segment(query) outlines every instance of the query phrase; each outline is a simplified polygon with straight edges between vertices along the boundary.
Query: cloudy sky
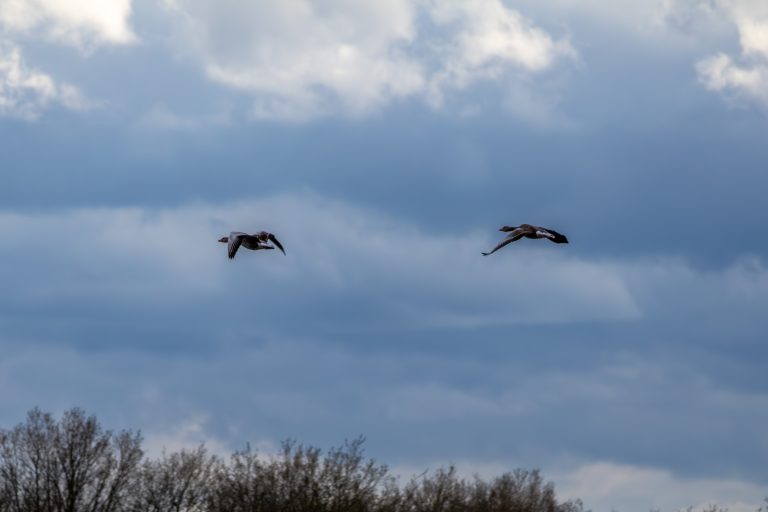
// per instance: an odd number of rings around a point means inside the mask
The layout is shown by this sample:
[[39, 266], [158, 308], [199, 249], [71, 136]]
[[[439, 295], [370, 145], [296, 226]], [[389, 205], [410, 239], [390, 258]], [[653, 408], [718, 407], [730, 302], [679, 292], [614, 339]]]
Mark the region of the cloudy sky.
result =
[[[335, 0], [0, 0], [0, 426], [11, 427], [34, 405], [55, 413], [80, 405], [110, 428], [141, 428], [150, 451], [205, 442], [222, 453], [250, 442], [267, 452], [288, 436], [325, 448], [363, 434], [368, 453], [405, 476], [454, 462], [463, 473], [490, 476], [518, 467], [540, 467], [562, 497], [580, 497], [594, 512], [668, 510], [717, 502], [736, 512], [754, 511], [768, 494], [768, 244], [765, 193], [768, 189], [768, 4], [760, 0]], [[525, 240], [487, 258], [480, 256], [501, 238], [498, 226], [528, 222], [567, 233], [569, 246]], [[231, 262], [217, 239], [232, 230], [276, 232], [288, 254], [244, 252]]]

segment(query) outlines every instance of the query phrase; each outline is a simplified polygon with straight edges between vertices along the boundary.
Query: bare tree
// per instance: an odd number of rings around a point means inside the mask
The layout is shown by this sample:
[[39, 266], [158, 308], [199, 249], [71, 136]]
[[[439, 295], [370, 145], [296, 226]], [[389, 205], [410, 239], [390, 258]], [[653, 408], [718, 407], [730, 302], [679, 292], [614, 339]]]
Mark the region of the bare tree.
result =
[[261, 457], [248, 446], [245, 450], [233, 453], [229, 466], [221, 469], [217, 476], [215, 490], [210, 502], [209, 510], [219, 512], [256, 512], [301, 511], [305, 510], [320, 511], [324, 510], [321, 495], [320, 471], [321, 467], [320, 449], [310, 447], [306, 448], [291, 441], [285, 441], [279, 454], [268, 457]]
[[323, 466], [324, 487], [327, 494], [328, 511], [333, 512], [358, 511], [369, 510], [372, 504], [376, 502], [377, 493], [388, 478], [388, 466], [377, 464], [373, 459], [365, 460], [363, 450], [364, 438], [359, 437], [351, 442], [346, 442], [342, 447], [331, 449], [325, 459]]
[[466, 505], [468, 490], [466, 482], [457, 477], [455, 467], [451, 466], [447, 470], [440, 468], [432, 475], [423, 474], [412, 478], [404, 488], [402, 502], [400, 510], [410, 512], [450, 512], [463, 510]]
[[[431, 475], [423, 474], [413, 478], [404, 487], [398, 499], [389, 498], [399, 503], [396, 507], [387, 509], [405, 512], [581, 512], [583, 508], [580, 501], [567, 501], [561, 504], [556, 500], [553, 485], [545, 482], [537, 470], [530, 471], [519, 469], [496, 478], [489, 483], [476, 476], [472, 482], [458, 477], [455, 467], [451, 466], [447, 470], [440, 468]], [[396, 495], [398, 490], [393, 490], [391, 495]]]
[[197, 449], [190, 451], [184, 450], [168, 455], [164, 453], [161, 459], [156, 461], [145, 461], [140, 470], [138, 481], [133, 498], [126, 509], [137, 512], [175, 512], [203, 510], [211, 492], [213, 477], [218, 467], [219, 463], [216, 457], [208, 455], [204, 446], [200, 445]]
[[262, 464], [257, 453], [251, 450], [248, 444], [245, 449], [232, 454], [229, 465], [218, 466], [215, 476], [213, 490], [208, 503], [208, 511], [239, 512], [265, 510], [269, 495], [274, 483], [266, 481]]
[[26, 423], [18, 425], [10, 431], [0, 430], [0, 512], [110, 512], [118, 510], [130, 491], [134, 472], [142, 456], [140, 435], [126, 430], [117, 434], [102, 429], [94, 416], [87, 417], [81, 409], [75, 408], [65, 412], [58, 424], [49, 414], [34, 409], [29, 412]]
[[279, 454], [269, 457], [260, 457], [248, 448], [234, 454], [229, 465], [217, 477], [217, 484], [208, 510], [219, 512], [227, 511], [236, 512], [310, 511], [317, 512], [362, 512], [376, 509], [379, 489], [390, 479], [387, 468], [364, 458], [362, 449], [363, 439], [359, 438], [338, 448], [332, 448], [325, 457], [318, 448], [304, 446], [291, 441], [285, 441]]
[[[0, 430], [0, 512], [514, 512], [583, 512], [580, 501], [558, 502], [552, 484], [544, 481], [538, 471], [516, 470], [489, 481], [476, 477], [470, 480], [460, 478], [454, 467], [420, 475], [401, 486], [386, 467], [364, 456], [362, 437], [324, 453], [317, 448], [286, 440], [278, 454], [261, 456], [249, 448], [234, 453], [226, 463], [208, 453], [202, 444], [196, 449], [164, 454], [158, 460], [142, 459], [140, 435], [127, 430], [116, 434], [103, 430], [94, 417], [77, 408], [66, 411], [59, 422], [37, 409], [32, 409], [25, 422], [9, 430]], [[710, 512], [725, 512], [713, 506]]]

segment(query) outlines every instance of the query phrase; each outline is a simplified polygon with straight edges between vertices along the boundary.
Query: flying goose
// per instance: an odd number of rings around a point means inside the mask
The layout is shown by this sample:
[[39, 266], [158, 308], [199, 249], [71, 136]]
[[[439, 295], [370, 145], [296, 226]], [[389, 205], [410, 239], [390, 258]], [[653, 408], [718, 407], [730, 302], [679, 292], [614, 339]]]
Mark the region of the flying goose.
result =
[[230, 259], [234, 258], [236, 253], [241, 245], [246, 248], [252, 250], [271, 250], [276, 248], [269, 243], [271, 242], [285, 254], [284, 248], [274, 235], [265, 231], [261, 231], [251, 235], [241, 232], [231, 232], [229, 237], [222, 237], [219, 242], [228, 244], [228, 255]]
[[498, 231], [509, 232], [509, 235], [492, 250], [489, 252], [481, 252], [485, 257], [493, 253], [512, 242], [516, 241], [523, 237], [532, 239], [545, 238], [555, 243], [568, 243], [567, 237], [553, 230], [527, 224], [523, 224], [519, 226], [503, 226]]

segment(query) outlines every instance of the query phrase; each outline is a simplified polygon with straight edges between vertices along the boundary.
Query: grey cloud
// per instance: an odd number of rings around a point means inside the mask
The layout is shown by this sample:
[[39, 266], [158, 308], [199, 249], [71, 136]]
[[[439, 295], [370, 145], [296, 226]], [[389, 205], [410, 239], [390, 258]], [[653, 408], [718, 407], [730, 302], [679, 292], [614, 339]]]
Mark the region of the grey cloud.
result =
[[[371, 321], [373, 316], [411, 326], [466, 326], [487, 324], [543, 323], [636, 318], [640, 313], [618, 274], [606, 267], [576, 258], [522, 246], [503, 257], [483, 260], [478, 253], [496, 242], [486, 236], [435, 236], [359, 208], [308, 194], [264, 199], [235, 205], [184, 207], [175, 210], [143, 211], [138, 209], [78, 210], [61, 214], [4, 214], [0, 219], [7, 262], [2, 272], [5, 281], [25, 284], [5, 300], [15, 312], [65, 311], [74, 304], [87, 305], [83, 312], [137, 315], [143, 311], [165, 324], [155, 308], [179, 315], [188, 307], [212, 307], [217, 319], [230, 319], [254, 306], [274, 322], [264, 327], [280, 332], [281, 328], [274, 321], [287, 322], [294, 308], [307, 308], [307, 324], [361, 323]], [[229, 263], [216, 240], [229, 230], [274, 231], [286, 245], [288, 257], [245, 253]], [[521, 270], [512, 276], [500, 278], [511, 264]], [[350, 301], [355, 304], [350, 312], [337, 306]]]
[[[18, 417], [33, 404], [56, 410], [78, 404], [122, 423], [160, 433], [177, 427], [180, 418], [205, 418], [205, 430], [222, 446], [293, 436], [325, 446], [359, 433], [369, 436], [373, 448], [402, 463], [444, 456], [512, 459], [531, 465], [550, 463], [565, 451], [580, 460], [618, 460], [624, 463], [665, 467], [681, 474], [754, 476], [766, 454], [759, 450], [767, 391], [764, 380], [744, 377], [764, 374], [762, 335], [766, 326], [760, 306], [768, 299], [768, 280], [762, 259], [750, 256], [718, 270], [700, 270], [679, 259], [595, 259], [566, 252], [569, 248], [524, 241], [486, 259], [478, 251], [495, 241], [496, 230], [462, 236], [426, 233], [412, 225], [356, 205], [311, 194], [286, 194], [234, 203], [193, 205], [172, 209], [88, 209], [40, 214], [5, 213], [0, 218], [3, 293], [3, 389], [13, 389], [1, 401], [2, 418]], [[273, 230], [285, 245], [288, 255], [244, 252], [230, 262], [217, 238], [232, 228]]]

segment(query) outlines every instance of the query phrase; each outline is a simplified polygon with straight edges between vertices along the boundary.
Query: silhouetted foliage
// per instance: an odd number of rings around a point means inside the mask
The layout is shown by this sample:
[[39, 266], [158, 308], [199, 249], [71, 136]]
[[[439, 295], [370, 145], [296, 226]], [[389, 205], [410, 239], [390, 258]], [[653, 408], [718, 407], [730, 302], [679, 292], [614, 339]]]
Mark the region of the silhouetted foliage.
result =
[[[0, 512], [517, 512], [583, 512], [580, 500], [558, 502], [552, 484], [545, 481], [538, 471], [518, 469], [489, 480], [461, 478], [453, 466], [414, 477], [403, 483], [389, 473], [388, 468], [364, 457], [362, 437], [323, 453], [320, 449], [290, 441], [284, 442], [277, 454], [261, 455], [247, 447], [224, 460], [208, 453], [204, 446], [163, 455], [157, 460], [143, 458], [140, 434], [130, 431], [116, 433], [103, 430], [95, 418], [78, 409], [67, 410], [58, 422], [48, 414], [35, 409], [28, 413], [26, 421], [9, 430], [0, 429]], [[726, 512], [712, 504], [705, 512]]]

